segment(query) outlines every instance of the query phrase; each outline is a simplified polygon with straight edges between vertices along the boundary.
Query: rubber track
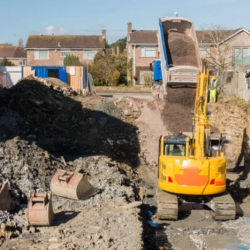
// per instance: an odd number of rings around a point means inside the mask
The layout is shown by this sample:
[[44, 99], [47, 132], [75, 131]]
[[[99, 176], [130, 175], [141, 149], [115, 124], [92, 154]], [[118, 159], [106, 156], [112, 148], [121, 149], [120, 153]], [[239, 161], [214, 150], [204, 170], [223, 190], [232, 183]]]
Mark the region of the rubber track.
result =
[[219, 221], [224, 220], [234, 220], [236, 216], [236, 208], [234, 200], [228, 192], [225, 192], [221, 194], [214, 197], [213, 196], [213, 201], [215, 205], [215, 214], [214, 219]]
[[158, 188], [157, 193], [157, 217], [162, 220], [177, 220], [178, 218], [178, 199], [176, 195], [168, 193]]

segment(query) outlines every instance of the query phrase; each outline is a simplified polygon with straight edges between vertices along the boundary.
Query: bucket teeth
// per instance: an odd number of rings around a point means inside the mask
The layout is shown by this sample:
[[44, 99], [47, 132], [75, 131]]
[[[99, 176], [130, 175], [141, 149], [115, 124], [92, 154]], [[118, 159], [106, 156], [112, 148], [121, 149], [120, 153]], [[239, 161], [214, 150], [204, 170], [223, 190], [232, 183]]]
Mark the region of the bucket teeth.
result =
[[76, 173], [59, 169], [58, 169], [52, 179], [50, 185], [51, 192], [56, 195], [67, 198], [71, 199], [80, 200], [84, 200], [88, 199], [95, 194], [97, 190], [90, 184], [87, 178], [86, 174]]
[[7, 211], [11, 211], [15, 208], [15, 204], [13, 200], [11, 198], [9, 194], [8, 188], [8, 184], [6, 183], [2, 184], [0, 184], [0, 210]]
[[52, 197], [51, 193], [30, 193], [28, 204], [28, 220], [30, 225], [41, 226], [50, 226], [52, 223], [54, 219], [54, 214], [52, 206]]

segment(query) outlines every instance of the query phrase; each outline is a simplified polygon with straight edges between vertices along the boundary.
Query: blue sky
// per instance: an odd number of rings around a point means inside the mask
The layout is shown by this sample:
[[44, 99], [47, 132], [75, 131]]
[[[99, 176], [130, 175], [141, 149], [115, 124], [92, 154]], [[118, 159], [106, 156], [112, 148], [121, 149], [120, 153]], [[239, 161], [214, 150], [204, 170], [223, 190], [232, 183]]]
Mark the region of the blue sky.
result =
[[250, 0], [125, 0], [121, 1], [109, 0], [41, 0], [0, 0], [1, 19], [0, 26], [0, 43], [8, 42], [16, 45], [19, 38], [23, 38], [25, 43], [29, 34], [75, 34], [100, 35], [103, 28], [107, 29], [107, 38], [109, 43], [125, 37], [127, 32], [127, 23], [132, 21], [133, 29], [146, 29], [150, 30], [157, 29], [158, 19], [161, 17], [173, 16], [173, 12], [178, 12], [179, 16], [187, 18], [193, 21], [196, 29], [201, 29], [204, 25], [217, 24], [224, 26], [231, 29], [242, 27], [250, 29]]

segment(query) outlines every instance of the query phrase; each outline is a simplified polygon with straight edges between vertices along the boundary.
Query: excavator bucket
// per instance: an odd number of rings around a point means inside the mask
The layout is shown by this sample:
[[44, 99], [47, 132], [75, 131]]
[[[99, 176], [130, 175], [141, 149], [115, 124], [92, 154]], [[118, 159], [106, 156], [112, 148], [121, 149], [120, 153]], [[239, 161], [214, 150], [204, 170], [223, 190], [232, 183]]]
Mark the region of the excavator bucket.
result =
[[31, 193], [29, 198], [28, 205], [28, 221], [30, 225], [39, 226], [50, 226], [52, 223], [54, 219], [54, 215], [52, 205], [52, 197], [51, 193]]
[[87, 176], [84, 174], [71, 172], [59, 169], [58, 169], [54, 176], [53, 177], [50, 184], [50, 188], [52, 193], [59, 196], [71, 199], [80, 200], [84, 200], [88, 199], [95, 194], [97, 190], [91, 185], [87, 179]]
[[15, 204], [11, 198], [9, 194], [8, 188], [8, 184], [6, 183], [2, 184], [0, 184], [0, 210], [6, 211], [10, 211], [14, 209], [15, 205]]

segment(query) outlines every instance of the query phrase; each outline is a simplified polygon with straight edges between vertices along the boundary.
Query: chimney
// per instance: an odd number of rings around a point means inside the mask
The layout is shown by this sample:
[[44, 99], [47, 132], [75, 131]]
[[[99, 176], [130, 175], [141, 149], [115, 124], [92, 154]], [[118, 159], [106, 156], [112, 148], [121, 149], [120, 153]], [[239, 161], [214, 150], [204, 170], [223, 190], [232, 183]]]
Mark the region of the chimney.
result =
[[127, 38], [130, 38], [130, 34], [132, 31], [132, 24], [130, 21], [127, 25], [128, 28], [127, 33]]
[[119, 45], [117, 45], [116, 49], [116, 53], [119, 57], [120, 53], [120, 49]]
[[106, 39], [106, 30], [104, 28], [102, 31], [102, 38], [105, 39]]

